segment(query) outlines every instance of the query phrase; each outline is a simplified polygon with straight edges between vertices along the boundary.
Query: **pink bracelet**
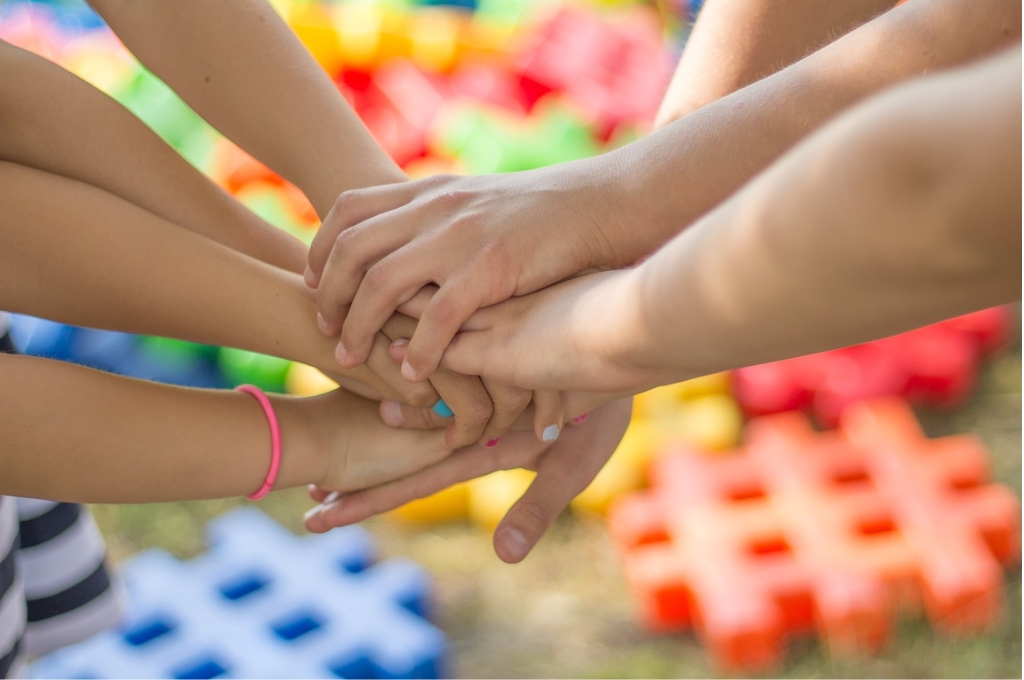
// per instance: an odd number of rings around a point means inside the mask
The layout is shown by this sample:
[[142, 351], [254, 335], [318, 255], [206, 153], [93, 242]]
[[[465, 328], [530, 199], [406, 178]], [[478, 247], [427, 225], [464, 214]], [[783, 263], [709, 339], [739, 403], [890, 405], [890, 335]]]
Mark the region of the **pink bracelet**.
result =
[[257, 387], [249, 384], [245, 384], [235, 387], [237, 391], [248, 393], [257, 399], [264, 411], [270, 427], [272, 450], [272, 456], [269, 470], [263, 484], [254, 492], [246, 496], [249, 500], [258, 500], [264, 497], [272, 488], [276, 480], [280, 466], [282, 446], [280, 430], [278, 420], [272, 405], [264, 392]]

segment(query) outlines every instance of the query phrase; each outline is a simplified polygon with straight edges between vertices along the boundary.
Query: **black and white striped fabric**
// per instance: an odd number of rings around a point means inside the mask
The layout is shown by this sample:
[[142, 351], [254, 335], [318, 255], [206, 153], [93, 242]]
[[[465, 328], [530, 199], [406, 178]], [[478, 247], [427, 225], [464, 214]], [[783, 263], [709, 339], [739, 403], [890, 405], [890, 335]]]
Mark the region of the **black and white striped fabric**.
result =
[[[78, 504], [0, 496], [0, 678], [21, 676], [26, 658], [40, 656], [56, 649], [82, 640], [117, 623], [123, 612], [121, 597], [112, 584], [105, 564], [106, 550], [102, 536], [89, 512]], [[13, 352], [9, 338], [0, 331], [0, 352]]]

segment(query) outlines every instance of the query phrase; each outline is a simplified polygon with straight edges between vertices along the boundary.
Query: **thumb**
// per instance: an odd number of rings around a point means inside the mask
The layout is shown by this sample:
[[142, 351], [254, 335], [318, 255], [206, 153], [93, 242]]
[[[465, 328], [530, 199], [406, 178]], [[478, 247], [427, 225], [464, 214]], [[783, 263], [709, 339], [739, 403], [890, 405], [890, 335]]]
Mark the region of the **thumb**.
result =
[[429, 408], [422, 408], [391, 400], [385, 400], [380, 403], [380, 415], [383, 422], [390, 426], [411, 429], [434, 429], [443, 428], [451, 423], [451, 419], [439, 414], [436, 410]]

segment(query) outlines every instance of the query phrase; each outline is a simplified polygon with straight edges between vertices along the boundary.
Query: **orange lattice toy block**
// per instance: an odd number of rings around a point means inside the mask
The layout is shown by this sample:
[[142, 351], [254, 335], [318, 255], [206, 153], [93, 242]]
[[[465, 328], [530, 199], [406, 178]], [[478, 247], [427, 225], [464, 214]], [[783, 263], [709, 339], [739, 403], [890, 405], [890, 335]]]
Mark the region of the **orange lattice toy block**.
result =
[[750, 670], [762, 669], [780, 660], [787, 635], [818, 630], [833, 650], [874, 651], [885, 641], [897, 610], [922, 607], [938, 630], [962, 634], [985, 628], [999, 617], [1002, 595], [1002, 565], [1019, 558], [1019, 501], [1007, 487], [987, 483], [987, 453], [972, 435], [926, 440], [906, 402], [894, 398], [856, 403], [843, 413], [838, 431], [813, 432], [806, 416], [795, 412], [758, 418], [747, 425], [747, 445], [731, 455], [712, 457], [681, 449], [654, 462], [651, 472], [652, 489], [620, 499], [610, 510], [610, 527], [625, 556], [627, 579], [640, 601], [646, 625], [659, 630], [694, 628], [722, 666]]

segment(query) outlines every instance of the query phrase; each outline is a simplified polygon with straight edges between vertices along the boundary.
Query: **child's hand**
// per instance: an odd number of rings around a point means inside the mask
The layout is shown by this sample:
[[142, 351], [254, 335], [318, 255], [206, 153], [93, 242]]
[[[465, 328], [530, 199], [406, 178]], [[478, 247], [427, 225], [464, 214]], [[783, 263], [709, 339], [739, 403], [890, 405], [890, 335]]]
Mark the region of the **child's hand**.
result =
[[402, 371], [409, 380], [418, 381], [431, 376], [444, 350], [459, 327], [476, 309], [536, 290], [592, 267], [604, 268], [628, 265], [641, 254], [628, 252], [640, 240], [634, 236], [621, 244], [626, 224], [638, 216], [619, 214], [624, 183], [607, 170], [610, 164], [594, 160], [502, 176], [442, 177], [344, 192], [321, 227], [311, 247], [306, 282], [317, 289], [317, 303], [329, 335], [341, 333], [338, 355], [343, 366], [354, 367], [367, 359], [375, 335], [395, 309], [432, 281], [441, 287], [411, 339]]
[[401, 479], [344, 495], [330, 494], [323, 488], [311, 488], [311, 496], [323, 504], [306, 514], [305, 525], [309, 531], [320, 533], [335, 527], [351, 524], [441, 490], [451, 485], [503, 469], [524, 468], [536, 470], [537, 476], [523, 497], [511, 508], [494, 533], [495, 552], [504, 561], [515, 564], [524, 558], [571, 500], [587, 487], [615, 449], [629, 421], [632, 401], [622, 400], [596, 410], [582, 425], [568, 428], [554, 444], [545, 444], [526, 434], [514, 433], [506, 436], [499, 445], [488, 449], [472, 447], [457, 451], [440, 462]]
[[389, 427], [380, 420], [377, 403], [340, 390], [314, 397], [290, 400], [291, 407], [303, 418], [312, 440], [313, 450], [321, 453], [322, 465], [321, 489], [348, 491], [370, 487], [403, 477], [438, 462], [452, 451], [446, 443], [444, 430], [402, 430]]
[[[635, 269], [590, 274], [559, 283], [532, 294], [514, 298], [478, 311], [466, 321], [445, 352], [441, 365], [446, 368], [529, 389], [558, 390], [569, 392], [599, 392], [613, 395], [634, 394], [655, 385], [671, 382], [670, 377], [635, 363], [633, 347], [641, 346], [648, 333], [641, 290], [641, 270]], [[432, 290], [425, 290], [401, 307], [404, 312], [414, 316], [429, 306]], [[569, 419], [573, 409], [566, 408]]]

